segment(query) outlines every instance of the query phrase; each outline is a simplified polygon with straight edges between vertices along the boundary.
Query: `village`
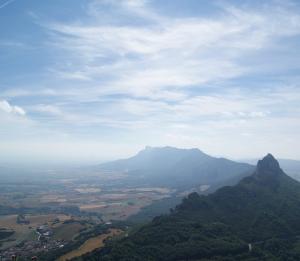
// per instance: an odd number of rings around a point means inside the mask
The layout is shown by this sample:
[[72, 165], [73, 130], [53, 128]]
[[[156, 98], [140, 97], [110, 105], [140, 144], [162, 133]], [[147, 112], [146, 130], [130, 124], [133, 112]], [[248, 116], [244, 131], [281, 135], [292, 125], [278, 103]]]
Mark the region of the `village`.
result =
[[29, 259], [35, 260], [37, 254], [45, 252], [54, 251], [58, 249], [63, 248], [68, 242], [64, 240], [58, 240], [51, 238], [53, 231], [47, 224], [37, 227], [35, 231], [37, 235], [37, 240], [26, 241], [16, 246], [7, 249], [1, 252], [0, 257], [0, 261], [7, 261], [16, 259], [17, 257], [21, 257], [26, 260], [31, 260]]

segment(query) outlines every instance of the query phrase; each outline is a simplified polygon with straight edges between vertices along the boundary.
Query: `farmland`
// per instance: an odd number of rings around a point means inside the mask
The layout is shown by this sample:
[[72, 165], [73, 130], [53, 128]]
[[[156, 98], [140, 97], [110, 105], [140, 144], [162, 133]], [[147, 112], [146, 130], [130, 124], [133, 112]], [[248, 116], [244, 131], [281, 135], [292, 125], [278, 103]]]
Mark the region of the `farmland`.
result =
[[100, 235], [96, 237], [91, 238], [84, 242], [79, 248], [68, 253], [64, 255], [57, 259], [57, 261], [65, 261], [70, 260], [73, 258], [78, 257], [82, 255], [90, 252], [96, 249], [97, 249], [101, 248], [104, 244], [104, 240], [110, 237], [118, 235], [123, 232], [122, 231], [117, 229], [112, 229], [108, 231], [108, 233]]
[[36, 228], [44, 224], [51, 225], [55, 220], [59, 220], [58, 223], [61, 224], [67, 220], [71, 217], [66, 215], [60, 215], [51, 214], [47, 215], [25, 215], [28, 224], [17, 224], [17, 215], [0, 216], [0, 220], [1, 228], [11, 229], [14, 233], [13, 235], [6, 239], [6, 241], [2, 241], [1, 249], [5, 249], [9, 247], [20, 243], [26, 240], [33, 240], [37, 238], [37, 236], [35, 232]]
[[57, 175], [50, 174], [42, 178], [31, 179], [30, 181], [17, 182], [7, 179], [0, 182], [0, 228], [6, 236], [0, 240], [0, 254], [5, 257], [15, 253], [31, 255], [46, 251], [50, 257], [49, 261], [53, 256], [49, 253], [57, 253], [63, 255], [76, 256], [91, 251], [102, 244], [104, 239], [119, 232], [113, 228], [107, 234], [93, 233], [95, 227], [99, 225], [119, 221], [124, 221], [129, 217], [139, 212], [141, 208], [149, 205], [155, 201], [169, 197], [174, 191], [164, 187], [153, 187], [142, 184], [134, 186], [129, 186], [123, 181], [127, 179], [124, 173], [96, 174], [82, 176], [77, 174]]

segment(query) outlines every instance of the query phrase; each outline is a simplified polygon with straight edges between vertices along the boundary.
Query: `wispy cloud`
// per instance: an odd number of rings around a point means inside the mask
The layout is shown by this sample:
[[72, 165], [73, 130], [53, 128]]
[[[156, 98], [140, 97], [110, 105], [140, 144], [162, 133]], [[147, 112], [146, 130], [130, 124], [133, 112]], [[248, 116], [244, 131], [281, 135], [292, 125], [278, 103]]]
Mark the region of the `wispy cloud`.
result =
[[[250, 149], [253, 154], [268, 148], [291, 154], [287, 148], [291, 144], [288, 140], [299, 140], [300, 129], [298, 116], [300, 112], [300, 92], [298, 72], [300, 65], [296, 54], [299, 46], [300, 24], [299, 8], [281, 1], [270, 1], [249, 6], [238, 4], [216, 3], [217, 12], [203, 16], [183, 12], [179, 15], [164, 12], [148, 0], [98, 0], [85, 3], [82, 16], [76, 16], [76, 20], [68, 19], [42, 20], [41, 15], [34, 18], [46, 35], [42, 47], [50, 51], [55, 61], [47, 66], [40, 81], [35, 79], [30, 82], [7, 88], [0, 92], [1, 97], [13, 104], [21, 104], [26, 116], [35, 122], [33, 133], [47, 133], [44, 129], [50, 129], [52, 139], [99, 140], [139, 145], [147, 142], [153, 145], [197, 146], [212, 153], [219, 153], [223, 148], [231, 155], [244, 154], [250, 140], [258, 147]], [[2, 102], [2, 111], [8, 106]], [[279, 141], [277, 146], [272, 140]]]
[[[57, 48], [64, 49], [73, 61], [74, 66], [63, 67], [59, 68], [61, 77], [70, 77], [93, 80], [100, 85], [99, 89], [105, 89], [112, 93], [120, 92], [138, 96], [157, 96], [157, 92], [172, 88], [186, 88], [192, 86], [199, 88], [208, 84], [235, 78], [252, 72], [257, 69], [242, 60], [247, 57], [268, 49], [276, 48], [277, 41], [283, 37], [298, 35], [300, 31], [300, 17], [298, 13], [279, 7], [269, 6], [263, 10], [251, 11], [229, 6], [224, 7], [223, 14], [216, 18], [201, 18], [192, 17], [180, 18], [158, 15], [142, 1], [95, 1], [92, 6], [101, 10], [101, 4], [106, 3], [117, 5], [119, 12], [127, 13], [138, 8], [150, 14], [155, 14], [156, 19], [145, 25], [135, 24], [113, 24], [97, 19], [90, 26], [83, 23], [49, 23], [47, 27], [56, 33], [53, 43]], [[134, 15], [139, 16], [135, 11]]]
[[7, 1], [3, 2], [5, 3], [0, 4], [0, 9], [1, 9], [12, 3], [16, 1], [17, 0], [9, 0]]

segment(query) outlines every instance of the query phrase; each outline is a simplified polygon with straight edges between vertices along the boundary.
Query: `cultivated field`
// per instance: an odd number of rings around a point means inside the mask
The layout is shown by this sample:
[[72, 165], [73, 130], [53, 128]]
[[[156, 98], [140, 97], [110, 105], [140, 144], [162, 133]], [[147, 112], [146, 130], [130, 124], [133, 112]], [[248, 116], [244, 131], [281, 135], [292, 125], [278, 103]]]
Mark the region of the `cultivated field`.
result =
[[57, 261], [66, 261], [76, 257], [78, 257], [82, 255], [90, 252], [96, 249], [98, 249], [104, 246], [104, 242], [107, 238], [118, 235], [122, 233], [122, 231], [117, 229], [111, 229], [110, 228], [109, 233], [100, 235], [89, 239], [84, 243], [77, 249], [70, 252], [57, 259]]
[[[44, 250], [49, 252], [59, 250], [65, 246], [71, 244], [82, 231], [93, 231], [93, 227], [101, 224], [110, 223], [117, 220], [125, 220], [132, 215], [138, 213], [140, 209], [148, 205], [157, 200], [169, 197], [174, 191], [164, 187], [148, 187], [144, 185], [134, 187], [126, 185], [122, 180], [126, 177], [121, 173], [99, 173], [91, 175], [78, 175], [68, 174], [65, 176], [60, 175], [53, 175], [40, 178], [40, 176], [34, 180], [25, 181], [21, 183], [6, 180], [5, 183], [0, 183], [0, 228], [12, 229], [14, 234], [0, 241], [0, 252], [6, 252], [9, 257], [9, 251], [16, 252], [28, 253], [27, 248], [29, 248], [33, 254], [36, 248], [35, 244], [39, 245], [39, 251]], [[112, 230], [109, 234], [89, 239], [77, 250], [68, 254], [68, 256], [77, 256], [99, 247], [103, 244], [103, 240], [118, 231]], [[46, 224], [49, 234], [41, 238], [36, 229], [40, 226]], [[25, 214], [25, 222], [18, 224], [17, 221], [18, 214]]]
[[69, 241], [83, 229], [86, 227], [78, 222], [71, 222], [73, 223], [61, 224], [53, 229], [53, 238], [57, 240], [62, 240]]

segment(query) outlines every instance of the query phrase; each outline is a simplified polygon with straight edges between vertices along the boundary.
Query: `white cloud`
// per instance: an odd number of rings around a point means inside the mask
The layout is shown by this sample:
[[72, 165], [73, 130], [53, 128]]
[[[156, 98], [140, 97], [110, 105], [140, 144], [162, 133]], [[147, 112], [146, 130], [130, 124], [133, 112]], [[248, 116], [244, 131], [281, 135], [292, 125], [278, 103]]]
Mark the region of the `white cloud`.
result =
[[26, 113], [24, 109], [18, 106], [14, 106], [9, 103], [8, 101], [4, 100], [0, 100], [0, 109], [1, 111], [6, 113], [18, 115], [22, 116], [26, 115]]
[[[148, 143], [152, 145], [172, 145], [182, 147], [199, 147], [213, 154], [225, 152], [232, 156], [246, 155], [249, 150], [253, 155], [268, 149], [282, 151], [282, 155], [300, 155], [295, 149], [289, 150], [290, 140], [299, 141], [300, 87], [287, 75], [281, 75], [288, 71], [295, 71], [299, 66], [287, 43], [291, 43], [293, 37], [300, 34], [300, 13], [287, 6], [270, 3], [258, 8], [246, 9], [225, 5], [218, 12], [218, 16], [172, 17], [152, 8], [151, 1], [135, 0], [99, 0], [90, 2], [85, 15], [72, 22], [68, 19], [63, 22], [54, 21], [43, 25], [50, 34], [46, 47], [59, 54], [55, 64], [45, 72], [46, 81], [31, 84], [25, 87], [8, 88], [0, 94], [8, 100], [26, 100], [27, 114], [35, 120], [31, 128], [33, 143], [36, 137], [52, 136], [54, 144], [57, 139], [60, 145], [44, 144], [51, 150], [72, 143], [64, 137], [70, 137], [82, 144], [87, 140], [102, 139], [106, 141], [105, 150], [109, 145], [124, 141], [128, 147]], [[22, 108], [10, 104], [6, 101], [1, 101], [0, 109], [8, 114], [22, 115]], [[283, 62], [273, 62], [272, 58], [277, 56], [279, 52], [287, 59]], [[262, 75], [264, 82], [254, 78]], [[102, 150], [92, 147], [95, 154]], [[44, 130], [51, 129], [51, 136]], [[249, 85], [254, 86], [253, 90], [249, 90]], [[42, 145], [36, 149], [44, 150]]]
[[[229, 6], [223, 6], [223, 14], [213, 18], [193, 17], [183, 17], [179, 18], [160, 15], [154, 10], [150, 8], [150, 2], [136, 1], [96, 1], [92, 3], [94, 10], [94, 22], [87, 24], [83, 22], [71, 23], [52, 23], [47, 25], [50, 30], [56, 34], [51, 44], [60, 49], [64, 49], [73, 63], [67, 66], [62, 65], [55, 71], [66, 78], [94, 81], [99, 87], [82, 92], [90, 91], [92, 96], [104, 93], [121, 93], [144, 97], [157, 97], [159, 92], [170, 91], [176, 88], [186, 88], [193, 86], [200, 88], [208, 84], [236, 78], [250, 73], [257, 70], [256, 66], [244, 62], [243, 58], [252, 55], [261, 50], [276, 48], [277, 40], [287, 36], [300, 35], [300, 15], [292, 10], [281, 7], [268, 5], [265, 9], [251, 11]], [[103, 3], [111, 4], [124, 14], [129, 14], [139, 17], [143, 15], [132, 10], [139, 10], [156, 17], [150, 23], [142, 24], [129, 24], [124, 21], [120, 24], [102, 19], [96, 19], [97, 13], [101, 18]], [[116, 19], [115, 13], [109, 14]], [[264, 70], [260, 66], [258, 70]], [[270, 63], [271, 67], [276, 65]]]

